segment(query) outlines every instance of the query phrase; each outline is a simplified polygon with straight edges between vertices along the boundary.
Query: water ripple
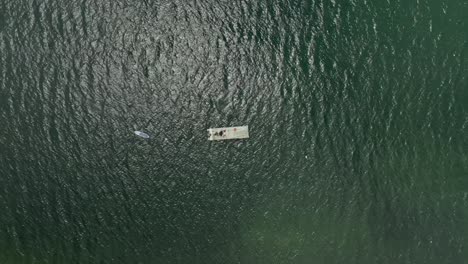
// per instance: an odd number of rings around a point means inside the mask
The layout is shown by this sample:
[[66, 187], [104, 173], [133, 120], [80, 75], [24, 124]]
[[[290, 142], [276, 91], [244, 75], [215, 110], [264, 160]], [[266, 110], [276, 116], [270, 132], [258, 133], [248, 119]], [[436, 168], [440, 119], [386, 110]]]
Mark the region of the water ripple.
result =
[[[367, 1], [217, 1], [106, 1], [1, 1], [0, 6], [0, 214], [0, 263], [324, 263], [461, 263], [465, 260], [467, 188], [467, 102], [466, 4], [428, 1], [371, 3]], [[250, 125], [251, 138], [247, 141], [210, 143], [206, 139], [207, 127]], [[148, 141], [132, 135], [135, 130], [143, 130], [152, 136]]]

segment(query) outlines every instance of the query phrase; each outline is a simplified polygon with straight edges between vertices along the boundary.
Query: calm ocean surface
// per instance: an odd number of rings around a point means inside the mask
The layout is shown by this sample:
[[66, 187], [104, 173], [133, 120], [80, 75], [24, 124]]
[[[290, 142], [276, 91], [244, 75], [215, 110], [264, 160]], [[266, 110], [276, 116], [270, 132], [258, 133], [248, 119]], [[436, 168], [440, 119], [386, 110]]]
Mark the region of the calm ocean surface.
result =
[[[248, 263], [389, 264], [451, 264], [468, 263], [468, 2], [464, 0], [400, 0], [378, 1], [354, 0], [136, 0], [93, 1], [89, 0], [0, 0], [0, 264], [66, 264], [70, 263], [127, 264], [175, 263], [188, 264]], [[250, 126], [250, 139], [237, 142], [208, 142], [206, 128], [239, 125]], [[136, 136], [134, 130], [146, 131], [152, 138], [146, 140]]]

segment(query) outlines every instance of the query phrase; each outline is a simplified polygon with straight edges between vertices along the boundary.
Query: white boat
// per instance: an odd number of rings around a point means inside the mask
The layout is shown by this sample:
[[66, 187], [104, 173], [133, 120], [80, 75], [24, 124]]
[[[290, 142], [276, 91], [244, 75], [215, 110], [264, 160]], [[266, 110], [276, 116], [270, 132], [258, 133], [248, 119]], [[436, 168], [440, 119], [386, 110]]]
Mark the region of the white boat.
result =
[[141, 137], [145, 139], [149, 139], [150, 137], [147, 133], [140, 131], [134, 131], [134, 134]]
[[240, 126], [236, 127], [230, 127], [216, 128], [212, 128], [208, 129], [209, 136], [208, 140], [214, 141], [217, 140], [241, 139], [249, 138], [248, 126]]

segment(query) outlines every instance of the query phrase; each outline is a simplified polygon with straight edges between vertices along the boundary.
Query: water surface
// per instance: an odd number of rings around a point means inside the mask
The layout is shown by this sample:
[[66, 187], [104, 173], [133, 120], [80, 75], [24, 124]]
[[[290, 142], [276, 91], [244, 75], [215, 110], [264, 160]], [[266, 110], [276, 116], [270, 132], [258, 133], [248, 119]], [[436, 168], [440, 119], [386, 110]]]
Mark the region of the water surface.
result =
[[[0, 0], [0, 263], [267, 263], [465, 263], [468, 258], [468, 57], [468, 3], [464, 1], [335, 1], [307, 0], [209, 1], [203, 0], [115, 1]], [[207, 141], [207, 127], [249, 125], [251, 138], [240, 143]], [[133, 135], [136, 129], [152, 135], [148, 141]]]

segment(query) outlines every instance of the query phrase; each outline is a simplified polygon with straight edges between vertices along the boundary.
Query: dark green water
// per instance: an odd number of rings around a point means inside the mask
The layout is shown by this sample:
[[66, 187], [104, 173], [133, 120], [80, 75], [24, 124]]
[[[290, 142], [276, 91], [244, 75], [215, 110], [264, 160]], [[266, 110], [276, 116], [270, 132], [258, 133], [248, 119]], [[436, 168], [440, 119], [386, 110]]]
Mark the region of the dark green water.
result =
[[[39, 263], [336, 263], [382, 264], [409, 263], [468, 263], [468, 2], [464, 0], [417, 1], [273, 0], [241, 1], [174, 0], [110, 1], [0, 0], [0, 264]], [[240, 143], [207, 141], [206, 128], [249, 124], [251, 138]], [[142, 130], [153, 136], [148, 141], [134, 136], [133, 130]]]

